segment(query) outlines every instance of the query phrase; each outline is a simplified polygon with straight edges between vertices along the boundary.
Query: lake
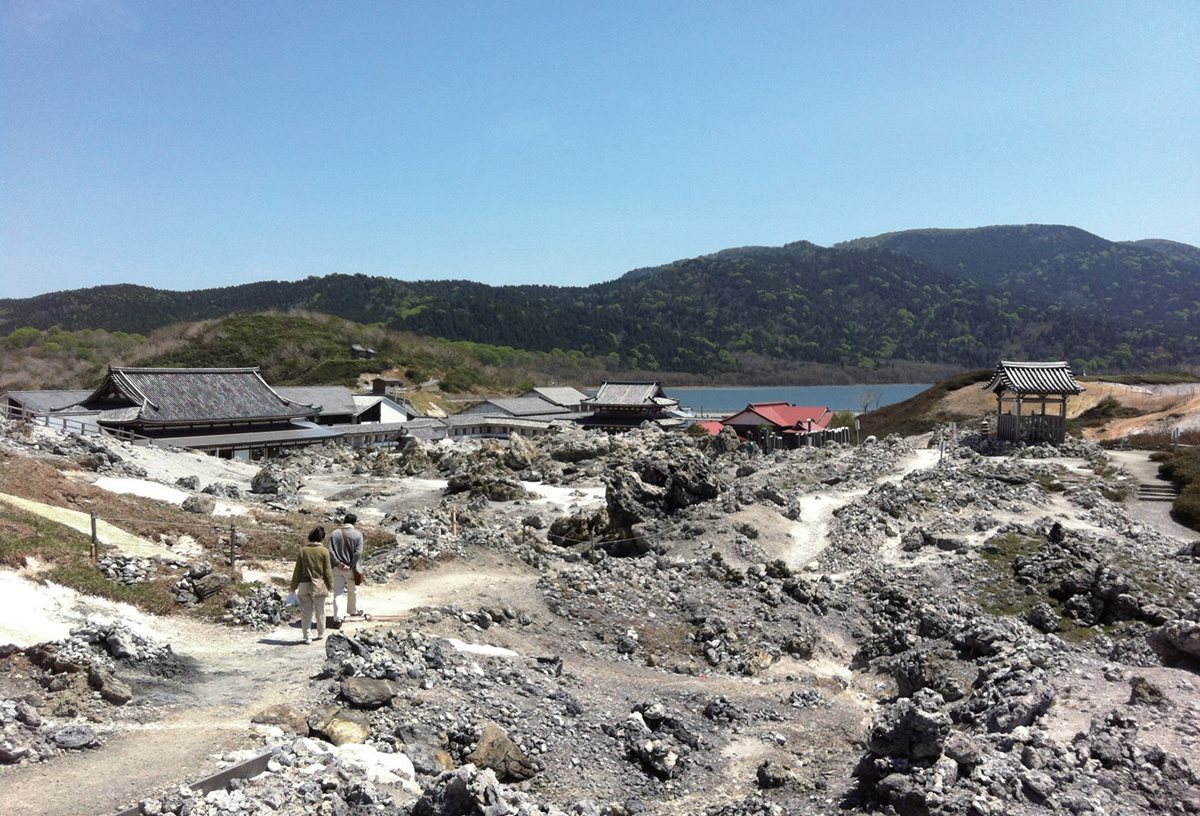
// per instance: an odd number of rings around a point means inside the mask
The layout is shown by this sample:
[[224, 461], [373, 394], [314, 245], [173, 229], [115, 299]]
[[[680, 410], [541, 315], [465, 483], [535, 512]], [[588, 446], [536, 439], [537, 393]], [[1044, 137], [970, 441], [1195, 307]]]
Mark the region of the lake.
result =
[[835, 411], [863, 411], [863, 399], [868, 395], [878, 398], [878, 404], [872, 399], [871, 409], [903, 401], [929, 388], [929, 384], [907, 384], [900, 384], [755, 387], [680, 387], [667, 389], [668, 396], [679, 399], [681, 406], [703, 414], [731, 414], [744, 408], [751, 402], [770, 402], [783, 401], [802, 406], [826, 406]]

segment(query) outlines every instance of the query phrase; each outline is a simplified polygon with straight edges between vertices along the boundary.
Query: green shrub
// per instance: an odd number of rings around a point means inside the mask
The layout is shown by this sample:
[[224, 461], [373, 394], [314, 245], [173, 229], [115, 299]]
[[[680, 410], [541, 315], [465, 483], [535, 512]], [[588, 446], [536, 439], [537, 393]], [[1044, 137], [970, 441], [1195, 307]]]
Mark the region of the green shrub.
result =
[[1157, 452], [1151, 455], [1151, 460], [1159, 462], [1159, 475], [1173, 483], [1180, 493], [1172, 505], [1173, 515], [1178, 522], [1193, 529], [1200, 529], [1200, 449], [1192, 448], [1179, 448], [1171, 451]]
[[1193, 483], [1183, 490], [1175, 500], [1172, 507], [1173, 515], [1178, 522], [1193, 529], [1200, 529], [1200, 484]]

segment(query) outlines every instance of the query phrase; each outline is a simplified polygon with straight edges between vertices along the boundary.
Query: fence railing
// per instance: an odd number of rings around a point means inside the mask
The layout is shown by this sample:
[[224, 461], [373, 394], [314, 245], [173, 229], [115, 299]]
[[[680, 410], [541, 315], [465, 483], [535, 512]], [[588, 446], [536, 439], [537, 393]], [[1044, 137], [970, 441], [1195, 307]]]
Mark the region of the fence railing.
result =
[[84, 436], [106, 436], [141, 445], [153, 445], [153, 439], [124, 429], [104, 428], [95, 423], [90, 423], [64, 415], [56, 415], [34, 411], [11, 405], [2, 406], [3, 413], [10, 419], [36, 424]]

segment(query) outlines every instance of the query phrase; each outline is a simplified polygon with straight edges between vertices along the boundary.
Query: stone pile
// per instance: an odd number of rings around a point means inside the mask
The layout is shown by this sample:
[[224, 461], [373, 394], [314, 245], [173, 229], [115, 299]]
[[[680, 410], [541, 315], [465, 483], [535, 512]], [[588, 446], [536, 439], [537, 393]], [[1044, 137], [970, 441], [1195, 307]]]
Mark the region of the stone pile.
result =
[[188, 569], [175, 586], [175, 602], [186, 605], [194, 605], [211, 596], [218, 594], [234, 584], [234, 579], [229, 575], [215, 571], [210, 563], [195, 564]]
[[0, 764], [41, 762], [69, 751], [95, 747], [102, 743], [103, 729], [93, 724], [111, 721], [110, 709], [126, 706], [135, 697], [127, 676], [175, 676], [188, 670], [188, 662], [179, 659], [168, 645], [156, 643], [136, 634], [121, 622], [106, 622], [73, 629], [69, 638], [21, 649], [0, 646], [0, 675], [11, 681], [25, 677], [23, 691], [18, 683], [7, 687], [18, 695], [0, 699]]
[[225, 603], [226, 612], [222, 620], [237, 625], [246, 626], [255, 630], [271, 629], [296, 619], [296, 608], [285, 606], [285, 597], [279, 589], [263, 585], [255, 585], [247, 594], [235, 593]]
[[114, 554], [109, 554], [101, 557], [97, 562], [96, 566], [110, 581], [127, 586], [140, 584], [152, 579], [156, 576], [159, 564], [156, 559]]
[[[1200, 646], [1199, 563], [1190, 550], [1133, 522], [1121, 507], [1102, 451], [1072, 441], [1069, 470], [1041, 448], [1015, 447], [987, 457], [977, 439], [934, 458], [897, 439], [760, 454], [726, 439], [697, 439], [641, 428], [618, 437], [570, 430], [543, 440], [436, 445], [415, 442], [398, 452], [313, 449], [281, 460], [272, 476], [287, 503], [304, 475], [321, 470], [366, 476], [351, 497], [401, 474], [440, 475], [453, 489], [426, 506], [397, 495], [383, 526], [396, 534], [396, 545], [377, 549], [366, 566], [372, 581], [399, 581], [421, 570], [500, 565], [507, 581], [484, 599], [413, 610], [392, 630], [378, 622], [328, 633], [322, 662], [305, 698], [256, 718], [273, 747], [269, 772], [207, 795], [176, 789], [143, 801], [143, 813], [346, 813], [618, 816], [693, 813], [714, 816], [850, 813], [986, 816], [990, 814], [1200, 812], [1191, 757], [1200, 742], [1200, 710], [1194, 678]], [[94, 665], [122, 675], [135, 664], [110, 653], [111, 634], [17, 657], [61, 690], [0, 704], [1, 750], [11, 750], [13, 733], [40, 752], [62, 750], [52, 737], [30, 739], [55, 715], [57, 729], [98, 713], [88, 670]], [[507, 490], [523, 481], [607, 489], [604, 510], [548, 512], [543, 504]], [[279, 625], [280, 591], [257, 587], [225, 601], [229, 621], [251, 626]], [[228, 577], [196, 564], [176, 587], [183, 603], [228, 592]], [[823, 524], [816, 560], [788, 561], [795, 539], [816, 541], [814, 524]], [[56, 661], [86, 667], [54, 681]], [[61, 739], [87, 745], [88, 733], [66, 731]]]
[[102, 439], [73, 433], [65, 434], [43, 437], [37, 441], [36, 446], [39, 450], [52, 455], [70, 459], [83, 469], [106, 474], [134, 478], [144, 478], [148, 472], [140, 466], [126, 460]]

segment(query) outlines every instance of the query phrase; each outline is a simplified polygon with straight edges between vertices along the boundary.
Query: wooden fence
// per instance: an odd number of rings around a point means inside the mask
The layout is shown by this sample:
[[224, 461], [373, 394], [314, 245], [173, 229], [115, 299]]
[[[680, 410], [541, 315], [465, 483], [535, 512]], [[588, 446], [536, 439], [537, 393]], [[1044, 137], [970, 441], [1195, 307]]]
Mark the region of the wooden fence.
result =
[[1060, 444], [1065, 438], [1065, 425], [1064, 418], [1060, 416], [1036, 414], [1019, 417], [1019, 425], [1017, 415], [1005, 413], [999, 415], [997, 425], [997, 435], [999, 439], [1015, 442], [1025, 442], [1031, 444], [1039, 444], [1043, 443]]

